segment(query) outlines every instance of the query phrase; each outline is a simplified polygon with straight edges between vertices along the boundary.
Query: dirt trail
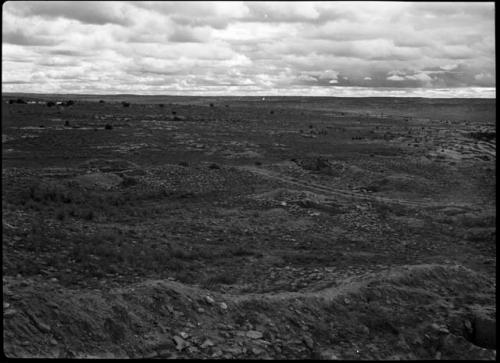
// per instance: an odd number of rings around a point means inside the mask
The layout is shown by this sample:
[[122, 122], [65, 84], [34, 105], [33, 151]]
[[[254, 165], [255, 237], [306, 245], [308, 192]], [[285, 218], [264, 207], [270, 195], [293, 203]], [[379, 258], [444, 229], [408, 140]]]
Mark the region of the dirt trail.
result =
[[[306, 299], [321, 299], [328, 301], [335, 299], [341, 296], [359, 292], [363, 288], [374, 282], [390, 281], [394, 281], [412, 273], [425, 273], [435, 269], [444, 268], [440, 265], [434, 264], [422, 264], [418, 265], [409, 265], [374, 273], [370, 272], [359, 275], [350, 276], [341, 281], [338, 286], [330, 287], [315, 291], [289, 292], [252, 294], [235, 295], [224, 295], [234, 302], [238, 302], [255, 299], [263, 299], [272, 301], [281, 300]], [[460, 266], [446, 266], [446, 269], [464, 269]]]
[[413, 201], [397, 199], [363, 194], [341, 189], [333, 188], [321, 185], [311, 182], [303, 182], [298, 179], [265, 169], [248, 166], [243, 166], [239, 168], [248, 171], [269, 178], [306, 189], [321, 193], [330, 197], [338, 197], [360, 199], [362, 200], [382, 202], [392, 204], [397, 204], [412, 207], [419, 207], [430, 208], [441, 207], [443, 208], [448, 207], [461, 207], [457, 204], [447, 204], [432, 202], [431, 201], [425, 202]]

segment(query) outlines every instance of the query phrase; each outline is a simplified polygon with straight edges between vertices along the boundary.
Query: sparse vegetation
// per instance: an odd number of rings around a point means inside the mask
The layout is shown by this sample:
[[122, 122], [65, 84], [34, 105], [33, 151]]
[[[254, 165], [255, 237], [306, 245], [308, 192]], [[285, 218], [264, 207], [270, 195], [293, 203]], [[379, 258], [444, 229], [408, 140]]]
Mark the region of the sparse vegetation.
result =
[[[75, 97], [75, 107], [50, 109], [42, 106], [22, 107], [3, 101], [4, 148], [2, 190], [4, 303], [5, 347], [12, 352], [67, 355], [96, 354], [102, 351], [164, 358], [173, 351], [179, 358], [214, 357], [250, 358], [329, 358], [394, 359], [410, 353], [419, 358], [452, 358], [451, 350], [466, 358], [490, 354], [492, 350], [476, 348], [461, 336], [467, 319], [473, 329], [472, 306], [483, 312], [495, 307], [495, 187], [494, 122], [484, 110], [492, 113], [494, 102], [466, 100], [480, 116], [470, 118], [466, 107], [447, 100], [424, 100], [402, 100], [396, 104], [386, 100], [314, 99], [314, 104], [275, 97], [272, 102], [226, 98], [155, 98], [148, 104], [145, 97], [131, 107], [124, 107], [119, 95], [92, 99]], [[451, 125], [427, 121], [417, 113], [435, 112], [470, 119], [469, 131], [489, 134], [464, 137], [460, 120]], [[416, 115], [408, 124], [385, 110], [406, 103]], [[169, 342], [183, 331], [190, 346], [178, 350]], [[433, 127], [420, 128], [421, 124], [436, 125], [446, 130], [446, 138]], [[366, 114], [363, 102], [371, 102], [374, 117]], [[351, 110], [341, 118], [339, 109]], [[116, 131], [104, 132], [108, 124]]]

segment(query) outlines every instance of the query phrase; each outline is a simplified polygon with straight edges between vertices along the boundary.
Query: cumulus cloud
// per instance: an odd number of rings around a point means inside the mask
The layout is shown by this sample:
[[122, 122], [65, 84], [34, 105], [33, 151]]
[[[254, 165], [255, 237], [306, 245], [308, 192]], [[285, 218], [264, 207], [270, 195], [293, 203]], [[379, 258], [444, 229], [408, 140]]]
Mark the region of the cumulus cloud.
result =
[[209, 2], [125, 1], [93, 2], [59, 1], [12, 1], [4, 4], [2, 34], [4, 91], [37, 89], [41, 92], [119, 92], [192, 94], [198, 92], [213, 94], [291, 94], [344, 95], [386, 92], [391, 95], [428, 92], [429, 96], [442, 95], [446, 89], [452, 94], [462, 96], [470, 91], [470, 95], [494, 94], [495, 80], [495, 60], [494, 3], [334, 2], [267, 2], [219, 1]]
[[392, 75], [387, 77], [387, 80], [394, 81], [401, 81], [405, 80], [405, 77], [400, 76], [395, 74]]

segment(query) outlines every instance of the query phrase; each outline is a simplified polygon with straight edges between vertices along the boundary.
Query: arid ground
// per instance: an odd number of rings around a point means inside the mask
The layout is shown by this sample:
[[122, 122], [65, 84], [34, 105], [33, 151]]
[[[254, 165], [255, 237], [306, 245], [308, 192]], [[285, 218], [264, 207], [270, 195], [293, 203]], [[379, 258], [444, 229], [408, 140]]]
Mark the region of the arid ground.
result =
[[[258, 97], [177, 97], [2, 95], [2, 202], [4, 353], [9, 357], [61, 357], [341, 359], [496, 359], [496, 100], [453, 99]], [[47, 106], [46, 101], [69, 101], [75, 104]], [[16, 103], [17, 98], [44, 103]]]

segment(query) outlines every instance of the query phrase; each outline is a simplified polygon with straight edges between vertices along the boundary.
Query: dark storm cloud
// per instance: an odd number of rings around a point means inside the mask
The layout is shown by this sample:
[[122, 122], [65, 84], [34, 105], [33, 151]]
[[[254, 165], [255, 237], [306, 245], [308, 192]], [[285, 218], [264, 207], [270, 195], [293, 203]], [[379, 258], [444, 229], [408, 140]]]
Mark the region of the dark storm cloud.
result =
[[51, 55], [60, 56], [79, 57], [89, 54], [86, 52], [79, 51], [75, 50], [59, 49], [54, 49], [47, 52]]
[[207, 29], [200, 28], [186, 27], [180, 27], [178, 26], [168, 38], [169, 41], [174, 42], [203, 42], [208, 40]]
[[50, 46], [58, 44], [60, 42], [56, 39], [48, 38], [47, 37], [39, 36], [33, 34], [29, 35], [18, 29], [12, 31], [2, 32], [2, 43], [8, 43], [17, 45], [32, 46]]
[[101, 2], [89, 1], [16, 1], [16, 5], [9, 4], [9, 9], [12, 8], [14, 14], [22, 16], [39, 16], [50, 19], [63, 18], [71, 19], [79, 21], [83, 23], [101, 25], [110, 23], [122, 25], [128, 25], [132, 24], [132, 19], [121, 7], [111, 6], [105, 1]]
[[1, 83], [6, 84], [28, 84], [31, 82], [25, 81], [16, 80], [14, 81], [4, 81]]
[[[54, 92], [60, 83], [63, 90], [82, 90], [134, 92], [206, 92], [235, 94], [240, 92], [285, 94], [291, 92], [324, 95], [375, 92], [401, 88], [407, 94], [412, 91], [444, 89], [445, 94], [481, 94], [494, 95], [495, 67], [494, 3], [333, 2], [158, 2], [148, 1], [126, 2], [7, 2], [3, 7], [4, 79], [8, 82], [31, 80], [33, 87]], [[17, 89], [16, 84], [4, 82], [6, 89]]]

